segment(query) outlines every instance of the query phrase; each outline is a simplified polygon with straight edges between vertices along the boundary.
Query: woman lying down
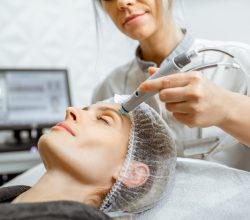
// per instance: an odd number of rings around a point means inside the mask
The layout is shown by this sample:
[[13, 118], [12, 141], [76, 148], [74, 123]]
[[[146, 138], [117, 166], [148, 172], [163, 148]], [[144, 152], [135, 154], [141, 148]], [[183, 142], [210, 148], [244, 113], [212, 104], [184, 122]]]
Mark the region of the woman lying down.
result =
[[51, 128], [50, 133], [43, 135], [38, 142], [40, 154], [46, 169], [46, 173], [41, 178], [33, 187], [23, 186], [8, 187], [0, 189], [0, 219], [74, 219], [110, 219], [106, 213], [139, 213], [151, 208], [168, 193], [173, 178], [176, 160], [174, 140], [172, 140], [170, 131], [166, 124], [154, 110], [146, 104], [142, 104], [127, 116], [121, 116], [118, 112], [119, 104], [107, 100], [106, 102], [99, 103], [83, 109], [78, 109], [71, 107], [66, 110], [66, 116], [64, 121]]

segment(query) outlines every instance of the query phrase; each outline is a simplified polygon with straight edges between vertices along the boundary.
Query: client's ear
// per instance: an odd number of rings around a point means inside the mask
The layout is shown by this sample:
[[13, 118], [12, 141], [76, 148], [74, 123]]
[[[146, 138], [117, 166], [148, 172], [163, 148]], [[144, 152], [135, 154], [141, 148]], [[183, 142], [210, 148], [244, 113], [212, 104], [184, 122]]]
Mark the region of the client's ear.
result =
[[127, 186], [128, 188], [132, 188], [142, 186], [147, 180], [150, 174], [150, 172], [149, 167], [145, 164], [140, 162], [134, 161], [132, 162], [131, 163], [129, 169], [127, 172], [126, 177], [123, 181], [123, 184]]

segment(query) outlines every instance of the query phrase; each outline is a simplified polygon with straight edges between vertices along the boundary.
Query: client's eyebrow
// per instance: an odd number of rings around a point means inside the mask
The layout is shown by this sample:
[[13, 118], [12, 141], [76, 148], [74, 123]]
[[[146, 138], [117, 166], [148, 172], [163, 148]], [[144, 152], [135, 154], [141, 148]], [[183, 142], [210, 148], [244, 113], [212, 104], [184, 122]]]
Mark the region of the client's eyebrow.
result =
[[89, 107], [87, 106], [81, 109], [87, 111], [89, 110]]
[[[106, 106], [101, 106], [96, 108], [99, 110], [104, 111], [111, 111], [117, 115], [123, 124], [123, 119], [120, 113], [116, 110], [110, 107]], [[87, 106], [81, 109], [84, 110], [88, 111], [88, 110], [91, 108]]]

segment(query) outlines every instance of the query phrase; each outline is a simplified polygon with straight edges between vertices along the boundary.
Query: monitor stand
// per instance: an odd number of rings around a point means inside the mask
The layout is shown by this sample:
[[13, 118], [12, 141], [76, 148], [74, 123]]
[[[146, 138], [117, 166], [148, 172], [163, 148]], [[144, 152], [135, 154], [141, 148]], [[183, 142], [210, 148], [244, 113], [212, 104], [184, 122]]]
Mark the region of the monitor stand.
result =
[[38, 140], [43, 133], [43, 130], [41, 129], [16, 129], [12, 131], [13, 133], [11, 140], [7, 140], [2, 144], [0, 144], [0, 152], [7, 152], [18, 151], [37, 150], [37, 144]]

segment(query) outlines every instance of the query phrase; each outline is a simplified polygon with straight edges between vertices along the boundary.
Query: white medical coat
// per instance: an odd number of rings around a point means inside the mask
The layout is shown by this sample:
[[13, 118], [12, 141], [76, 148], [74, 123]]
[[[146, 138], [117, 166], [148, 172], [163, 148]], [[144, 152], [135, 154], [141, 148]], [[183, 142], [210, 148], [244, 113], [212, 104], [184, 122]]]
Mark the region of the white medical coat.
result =
[[[190, 158], [197, 158], [220, 163], [232, 167], [244, 170], [250, 171], [250, 149], [231, 136], [226, 133], [217, 127], [199, 128], [191, 128], [179, 122], [173, 117], [172, 113], [167, 111], [164, 106], [164, 103], [160, 102], [158, 95], [157, 95], [146, 102], [162, 115], [172, 130], [177, 142], [177, 146], [178, 156]], [[225, 62], [237, 62], [242, 67], [239, 69], [226, 69], [222, 67], [202, 71], [206, 76], [215, 83], [231, 91], [250, 96], [250, 45], [233, 42], [220, 42], [197, 39], [195, 39], [189, 48], [189, 50], [205, 47], [214, 47], [224, 49], [236, 57], [233, 59], [223, 54], [215, 52], [206, 52], [200, 57], [196, 59], [184, 69], [187, 69], [198, 64], [216, 61]], [[148, 73], [142, 70], [138, 64], [137, 58], [126, 64], [115, 69], [94, 91], [92, 102], [94, 103], [114, 96], [114, 94], [130, 94], [144, 81], [149, 77]]]

